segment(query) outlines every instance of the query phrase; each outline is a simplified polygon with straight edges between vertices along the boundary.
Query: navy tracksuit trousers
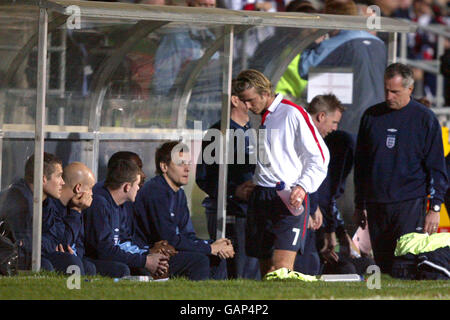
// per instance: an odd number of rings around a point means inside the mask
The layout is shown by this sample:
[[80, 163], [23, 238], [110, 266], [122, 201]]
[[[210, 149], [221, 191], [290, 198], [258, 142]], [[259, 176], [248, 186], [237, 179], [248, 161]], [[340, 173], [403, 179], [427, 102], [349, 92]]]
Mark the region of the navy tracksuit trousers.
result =
[[[191, 280], [206, 280], [210, 279], [219, 280], [226, 280], [226, 267], [225, 260], [221, 260], [220, 258], [213, 256], [209, 256], [202, 253], [186, 251], [178, 251], [178, 253], [170, 258], [169, 263], [169, 277], [185, 277]], [[131, 275], [146, 275], [151, 276], [150, 272], [144, 268], [131, 268]]]
[[306, 235], [305, 244], [303, 253], [298, 252], [294, 264], [294, 270], [308, 275], [319, 275], [321, 271], [321, 263], [320, 258], [317, 247], [316, 240], [316, 231], [308, 228]]
[[370, 203], [366, 204], [368, 219], [369, 230], [374, 258], [382, 273], [391, 273], [392, 266], [397, 239], [405, 234], [413, 232], [423, 232], [426, 210], [427, 198], [416, 199], [392, 203]]
[[[226, 228], [226, 237], [232, 241], [233, 247], [236, 255], [231, 259], [227, 259], [227, 274], [229, 279], [243, 278], [259, 280], [261, 277], [259, 269], [259, 260], [253, 257], [247, 256], [245, 250], [245, 237], [246, 219], [245, 217], [233, 216], [235, 219], [234, 223], [227, 223]], [[217, 219], [217, 215], [216, 211], [206, 209], [205, 211], [207, 219], [208, 232], [211, 239], [216, 239]]]

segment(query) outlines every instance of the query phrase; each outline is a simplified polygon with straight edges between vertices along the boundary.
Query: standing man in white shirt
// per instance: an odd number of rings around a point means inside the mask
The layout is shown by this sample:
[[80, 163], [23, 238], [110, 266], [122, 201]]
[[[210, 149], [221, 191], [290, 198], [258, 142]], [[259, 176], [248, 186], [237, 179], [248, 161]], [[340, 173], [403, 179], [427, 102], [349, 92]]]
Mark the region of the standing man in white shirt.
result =
[[[293, 270], [294, 262], [298, 251], [302, 252], [303, 248], [309, 215], [309, 206], [307, 194], [315, 192], [319, 187], [326, 176], [329, 159], [329, 152], [323, 140], [310, 117], [304, 108], [284, 99], [282, 95], [275, 95], [270, 81], [261, 73], [255, 70], [245, 70], [240, 73], [232, 87], [239, 97], [254, 114], [260, 114], [262, 118], [258, 141], [259, 154], [253, 181], [256, 187], [250, 197], [247, 224], [246, 250], [249, 256], [257, 257], [260, 262], [261, 275], [283, 268]], [[277, 183], [284, 184], [286, 189], [290, 189], [289, 204], [285, 205], [277, 193], [276, 188]], [[305, 209], [302, 214], [295, 216], [290, 211], [301, 207]]]

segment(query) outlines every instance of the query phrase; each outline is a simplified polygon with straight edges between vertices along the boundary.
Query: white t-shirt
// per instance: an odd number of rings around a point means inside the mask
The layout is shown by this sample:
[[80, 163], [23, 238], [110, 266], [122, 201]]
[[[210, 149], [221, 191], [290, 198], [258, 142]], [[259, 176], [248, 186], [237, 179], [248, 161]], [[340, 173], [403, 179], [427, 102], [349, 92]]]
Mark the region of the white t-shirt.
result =
[[284, 99], [282, 95], [278, 94], [273, 102], [263, 116], [258, 135], [258, 158], [253, 182], [257, 185], [265, 187], [275, 187], [276, 183], [282, 181], [289, 187], [300, 185], [308, 194], [317, 191], [327, 174], [327, 170], [330, 157], [328, 149], [309, 115], [302, 107]]

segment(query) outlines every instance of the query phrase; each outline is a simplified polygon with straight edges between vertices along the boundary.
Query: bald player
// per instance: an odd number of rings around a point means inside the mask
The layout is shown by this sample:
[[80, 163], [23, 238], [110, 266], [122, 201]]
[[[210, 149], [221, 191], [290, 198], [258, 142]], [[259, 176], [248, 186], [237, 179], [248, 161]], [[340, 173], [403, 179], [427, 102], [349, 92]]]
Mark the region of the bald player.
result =
[[55, 201], [59, 216], [64, 222], [65, 228], [62, 240], [62, 245], [68, 252], [78, 256], [82, 260], [86, 274], [100, 274], [106, 276], [117, 277], [121, 277], [129, 275], [129, 268], [124, 264], [118, 262], [108, 261], [100, 261], [85, 257], [84, 236], [84, 224], [82, 211], [90, 207], [92, 200], [92, 190], [96, 181], [92, 171], [84, 164], [80, 162], [73, 162], [66, 166], [63, 171], [63, 177], [65, 184], [62, 189], [61, 196], [58, 201]]
[[96, 275], [96, 268], [94, 264], [84, 258], [84, 246], [83, 242], [84, 234], [81, 211], [90, 206], [92, 199], [92, 188], [95, 182], [95, 179], [90, 169], [80, 162], [75, 162], [68, 165], [63, 169], [62, 176], [65, 183], [62, 187], [60, 198], [51, 198], [47, 205], [56, 215], [55, 219], [58, 231], [55, 237], [58, 243], [57, 251], [66, 252], [78, 257], [83, 264], [85, 273], [89, 275]]

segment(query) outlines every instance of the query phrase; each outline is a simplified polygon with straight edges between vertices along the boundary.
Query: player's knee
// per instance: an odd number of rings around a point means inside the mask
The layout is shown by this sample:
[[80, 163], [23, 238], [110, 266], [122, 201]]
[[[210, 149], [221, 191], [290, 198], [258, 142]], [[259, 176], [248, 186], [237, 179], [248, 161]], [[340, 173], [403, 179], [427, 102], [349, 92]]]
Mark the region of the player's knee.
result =
[[295, 260], [296, 252], [284, 250], [275, 250], [272, 258], [272, 262], [271, 271], [273, 271], [282, 268], [287, 268], [293, 270]]

